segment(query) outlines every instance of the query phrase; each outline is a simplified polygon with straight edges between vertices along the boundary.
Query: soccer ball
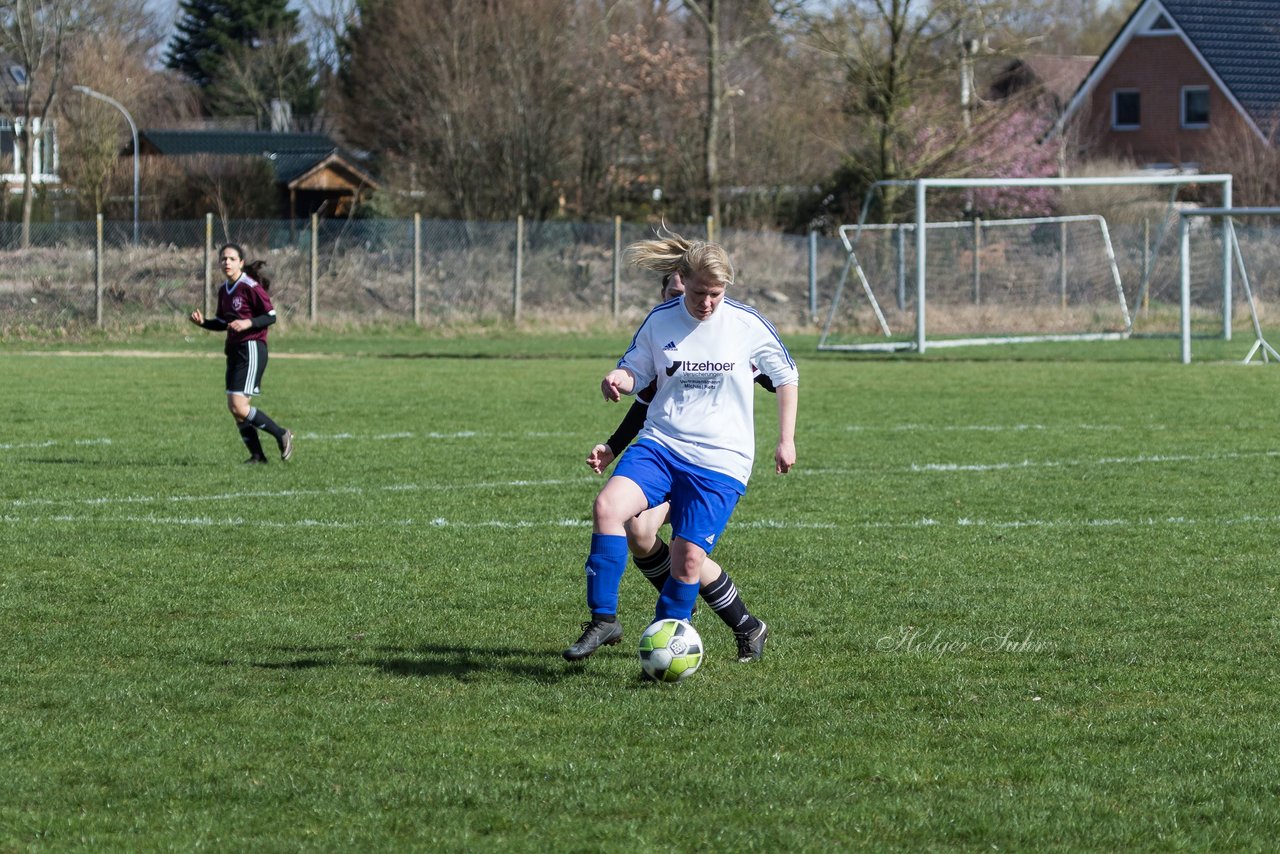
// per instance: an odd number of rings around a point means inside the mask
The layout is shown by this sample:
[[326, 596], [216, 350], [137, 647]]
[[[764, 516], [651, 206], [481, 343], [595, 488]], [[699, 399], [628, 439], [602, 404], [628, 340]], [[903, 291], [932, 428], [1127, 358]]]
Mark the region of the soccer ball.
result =
[[661, 619], [648, 626], [640, 638], [639, 657], [644, 674], [657, 681], [678, 682], [694, 674], [702, 664], [703, 648], [700, 636], [691, 623], [677, 619]]

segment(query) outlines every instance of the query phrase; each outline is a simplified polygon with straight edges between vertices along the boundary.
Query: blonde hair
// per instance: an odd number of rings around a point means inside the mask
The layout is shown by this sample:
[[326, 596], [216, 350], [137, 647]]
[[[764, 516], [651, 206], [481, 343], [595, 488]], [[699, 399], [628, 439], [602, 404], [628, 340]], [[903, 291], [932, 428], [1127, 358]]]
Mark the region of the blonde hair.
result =
[[629, 245], [626, 250], [626, 258], [634, 266], [668, 275], [677, 272], [688, 283], [696, 279], [713, 282], [727, 288], [734, 283], [734, 270], [728, 255], [721, 245], [714, 243], [688, 239], [662, 228], [655, 239], [638, 241]]

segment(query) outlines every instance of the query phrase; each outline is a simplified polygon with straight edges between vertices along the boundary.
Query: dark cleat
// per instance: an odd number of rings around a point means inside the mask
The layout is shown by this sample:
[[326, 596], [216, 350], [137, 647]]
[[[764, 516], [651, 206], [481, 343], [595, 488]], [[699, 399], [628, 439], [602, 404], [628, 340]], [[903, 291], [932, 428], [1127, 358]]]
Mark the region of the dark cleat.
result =
[[602, 645], [616, 645], [621, 641], [623, 634], [622, 626], [617, 622], [608, 622], [594, 619], [582, 624], [583, 632], [577, 642], [563, 651], [563, 657], [569, 661], [576, 661], [584, 659], [591, 655]]
[[760, 620], [759, 625], [754, 631], [747, 633], [735, 634], [738, 650], [738, 661], [744, 663], [761, 659], [764, 653], [764, 649], [768, 636], [768, 625]]
[[290, 430], [286, 430], [284, 434], [277, 441], [279, 447], [281, 460], [288, 461], [291, 457], [293, 453], [293, 439], [294, 433]]

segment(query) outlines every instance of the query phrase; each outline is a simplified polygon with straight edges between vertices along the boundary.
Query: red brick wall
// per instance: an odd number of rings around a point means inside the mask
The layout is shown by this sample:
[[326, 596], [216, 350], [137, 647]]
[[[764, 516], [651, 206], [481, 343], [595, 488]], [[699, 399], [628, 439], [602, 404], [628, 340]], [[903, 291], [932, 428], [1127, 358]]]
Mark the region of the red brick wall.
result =
[[[1212, 130], [1239, 123], [1241, 117], [1201, 63], [1179, 36], [1140, 36], [1133, 37], [1108, 71], [1098, 82], [1090, 96], [1085, 143], [1093, 156], [1108, 155], [1131, 159], [1141, 164], [1156, 162], [1176, 164], [1200, 162]], [[1183, 86], [1209, 86], [1209, 127], [1204, 129], [1185, 129], [1181, 127], [1181, 94]], [[1112, 130], [1112, 93], [1118, 90], [1139, 90], [1141, 128], [1134, 130]]]

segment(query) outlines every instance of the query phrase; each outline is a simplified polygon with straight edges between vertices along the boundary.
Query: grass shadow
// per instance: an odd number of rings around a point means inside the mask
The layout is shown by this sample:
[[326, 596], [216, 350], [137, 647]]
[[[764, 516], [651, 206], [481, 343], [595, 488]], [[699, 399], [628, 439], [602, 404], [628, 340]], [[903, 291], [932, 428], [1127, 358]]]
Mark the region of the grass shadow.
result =
[[254, 660], [243, 662], [226, 659], [209, 662], [221, 667], [243, 663], [256, 669], [289, 671], [353, 665], [371, 667], [392, 676], [416, 678], [449, 678], [461, 680], [488, 673], [503, 672], [521, 679], [547, 682], [580, 675], [585, 668], [566, 664], [558, 654], [514, 647], [448, 644], [425, 644], [413, 647], [384, 646], [375, 648], [371, 655], [356, 645], [301, 646], [277, 646], [270, 649], [281, 654], [281, 660]]
[[499, 671], [521, 678], [543, 682], [556, 681], [580, 672], [582, 668], [569, 668], [559, 656], [527, 649], [507, 647], [486, 647], [475, 645], [438, 644], [424, 644], [410, 649], [382, 646], [378, 651], [391, 654], [389, 658], [365, 661], [388, 674], [407, 677], [447, 677], [463, 679], [476, 674]]

